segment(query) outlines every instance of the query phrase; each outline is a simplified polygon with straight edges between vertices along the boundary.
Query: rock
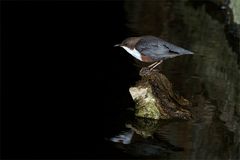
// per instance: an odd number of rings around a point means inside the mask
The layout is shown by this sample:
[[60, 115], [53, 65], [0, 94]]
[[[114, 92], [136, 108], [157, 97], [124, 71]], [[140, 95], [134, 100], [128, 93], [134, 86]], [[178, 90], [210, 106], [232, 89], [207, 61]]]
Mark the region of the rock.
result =
[[135, 110], [135, 115], [139, 117], [149, 118], [154, 119], [170, 119], [174, 118], [185, 119], [191, 119], [192, 116], [190, 112], [187, 108], [187, 107], [191, 106], [191, 103], [186, 99], [182, 97], [175, 94], [172, 89], [172, 85], [166, 77], [166, 76], [156, 71], [153, 71], [148, 74], [142, 77], [142, 81], [141, 79], [135, 86], [130, 88], [129, 90], [131, 95], [133, 99], [136, 103]]
[[232, 9], [233, 13], [234, 22], [237, 22], [235, 23], [240, 24], [240, 10], [239, 12], [240, 8], [240, 1], [238, 0], [231, 0], [230, 3], [229, 7]]

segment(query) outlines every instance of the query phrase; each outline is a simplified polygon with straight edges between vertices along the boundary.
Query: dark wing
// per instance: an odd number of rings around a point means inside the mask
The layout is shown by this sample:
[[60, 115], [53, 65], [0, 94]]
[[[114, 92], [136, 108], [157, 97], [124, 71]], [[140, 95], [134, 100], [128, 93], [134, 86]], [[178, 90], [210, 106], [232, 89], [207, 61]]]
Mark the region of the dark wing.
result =
[[145, 36], [136, 44], [135, 48], [141, 53], [147, 56], [149, 56], [153, 58], [155, 60], [160, 60], [174, 57], [179, 55], [186, 54], [191, 54], [193, 53], [182, 48], [178, 47], [163, 40], [159, 38], [152, 36]]

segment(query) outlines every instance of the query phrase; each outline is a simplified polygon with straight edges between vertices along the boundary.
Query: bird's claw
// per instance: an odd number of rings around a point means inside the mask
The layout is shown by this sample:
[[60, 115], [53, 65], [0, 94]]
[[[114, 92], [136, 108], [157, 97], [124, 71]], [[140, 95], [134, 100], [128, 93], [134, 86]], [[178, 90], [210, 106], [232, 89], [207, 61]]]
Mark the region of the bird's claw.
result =
[[148, 67], [144, 67], [140, 70], [139, 75], [142, 76], [146, 76], [151, 74], [151, 69]]

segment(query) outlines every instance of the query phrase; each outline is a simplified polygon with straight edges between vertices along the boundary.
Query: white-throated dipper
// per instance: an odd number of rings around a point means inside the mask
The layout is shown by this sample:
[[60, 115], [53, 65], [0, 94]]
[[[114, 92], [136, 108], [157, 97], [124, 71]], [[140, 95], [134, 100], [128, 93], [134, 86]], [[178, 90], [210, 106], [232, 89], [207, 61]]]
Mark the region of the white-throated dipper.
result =
[[123, 48], [130, 54], [137, 59], [143, 62], [156, 62], [148, 66], [148, 68], [150, 71], [160, 64], [161, 64], [163, 60], [174, 57], [187, 54], [193, 54], [193, 52], [187, 50], [172, 44], [154, 36], [146, 35], [148, 36], [130, 37], [122, 41], [122, 43], [120, 44], [115, 45], [115, 47], [118, 46]]

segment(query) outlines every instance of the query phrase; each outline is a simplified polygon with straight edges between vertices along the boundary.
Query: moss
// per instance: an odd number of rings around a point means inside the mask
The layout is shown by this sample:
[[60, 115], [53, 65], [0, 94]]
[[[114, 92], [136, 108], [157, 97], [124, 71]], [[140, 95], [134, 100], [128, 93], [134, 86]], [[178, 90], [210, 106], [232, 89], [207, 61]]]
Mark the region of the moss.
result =
[[157, 107], [157, 104], [155, 99], [153, 95], [151, 90], [149, 88], [148, 91], [142, 95], [140, 96], [144, 97], [144, 99], [138, 98], [136, 98], [134, 99], [136, 103], [136, 110], [135, 115], [139, 117], [150, 118], [155, 119], [159, 119], [160, 117], [160, 113]]

